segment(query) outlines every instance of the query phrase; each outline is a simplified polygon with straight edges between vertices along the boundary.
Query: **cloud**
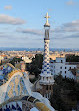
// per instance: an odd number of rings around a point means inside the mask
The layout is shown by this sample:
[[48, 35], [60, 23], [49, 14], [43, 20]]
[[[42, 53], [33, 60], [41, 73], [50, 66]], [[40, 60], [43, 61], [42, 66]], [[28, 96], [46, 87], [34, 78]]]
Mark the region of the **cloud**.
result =
[[1, 40], [3, 38], [11, 38], [13, 36], [11, 35], [8, 33], [8, 34], [5, 32], [0, 32], [0, 36]]
[[[79, 20], [77, 20], [67, 23], [64, 24], [55, 28], [56, 29], [51, 29], [50, 32], [50, 39], [59, 39], [57, 40], [61, 39], [64, 40], [62, 39], [75, 38], [79, 38]], [[16, 31], [22, 33], [30, 34], [33, 36], [30, 36], [34, 38], [33, 34], [34, 35], [36, 35], [41, 37], [42, 35], [44, 38], [44, 30], [36, 29], [27, 29], [17, 28]], [[38, 39], [37, 37], [36, 39]]]
[[18, 25], [25, 24], [25, 21], [19, 18], [14, 18], [14, 17], [3, 14], [0, 14], [0, 23], [3, 24], [7, 24]]
[[68, 27], [70, 26], [70, 27], [74, 26], [78, 26], [79, 28], [79, 20], [74, 20], [76, 21], [73, 21], [69, 23], [63, 24]]
[[3, 7], [7, 10], [12, 10], [12, 6], [10, 5]]
[[55, 28], [56, 29], [51, 29], [50, 32], [50, 39], [55, 39], [55, 40], [59, 39], [57, 40], [61, 39], [59, 40], [73, 39], [79, 39], [79, 20], [76, 20], [68, 23], [62, 24], [62, 25]]
[[79, 38], [79, 33], [74, 33], [76, 34], [72, 34], [68, 36], [66, 37], [68, 38]]
[[74, 39], [79, 38], [79, 33], [75, 33], [71, 34], [58, 34], [54, 35], [53, 39], [59, 39], [57, 40], [61, 39], [59, 40], [63, 39], [61, 40], [66, 39], [64, 40], [69, 39]]
[[52, 32], [59, 33], [68, 33], [66, 32], [70, 33], [68, 32], [74, 33], [75, 32], [79, 32], [79, 20], [77, 20], [67, 23], [63, 24], [63, 25], [58, 27], [53, 30], [51, 30]]
[[34, 29], [25, 29], [19, 28], [15, 30], [18, 32], [30, 34], [36, 35], [40, 35], [40, 36], [44, 34], [42, 30], [38, 29], [40, 30]]
[[50, 12], [53, 10], [51, 8], [47, 10]]
[[65, 3], [68, 5], [74, 5], [76, 3], [72, 1], [74, 0], [69, 0], [69, 1]]

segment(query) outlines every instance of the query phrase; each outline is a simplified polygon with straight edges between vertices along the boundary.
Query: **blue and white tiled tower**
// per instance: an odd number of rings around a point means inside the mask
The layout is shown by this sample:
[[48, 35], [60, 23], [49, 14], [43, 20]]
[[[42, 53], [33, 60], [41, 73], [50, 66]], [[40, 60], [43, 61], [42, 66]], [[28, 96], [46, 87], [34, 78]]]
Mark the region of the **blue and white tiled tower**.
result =
[[[50, 24], [48, 22], [48, 17], [49, 19], [48, 12], [45, 17], [46, 18], [46, 22], [44, 26], [45, 30], [44, 44], [44, 50], [43, 63], [42, 70], [40, 76], [41, 77], [40, 80], [40, 85], [42, 85], [43, 89], [43, 95], [43, 96], [47, 97], [47, 95], [49, 99], [50, 94], [48, 93], [51, 93], [52, 87], [54, 83], [53, 75], [51, 74], [50, 67], [49, 53], [49, 40], [50, 42], [49, 37]], [[44, 94], [46, 91], [47, 93], [48, 94]]]

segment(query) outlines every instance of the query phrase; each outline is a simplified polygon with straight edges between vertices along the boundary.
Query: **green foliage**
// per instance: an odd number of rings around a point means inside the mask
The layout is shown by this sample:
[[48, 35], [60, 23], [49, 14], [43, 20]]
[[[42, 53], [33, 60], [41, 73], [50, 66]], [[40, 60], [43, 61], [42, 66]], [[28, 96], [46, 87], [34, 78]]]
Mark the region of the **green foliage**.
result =
[[14, 57], [9, 63], [10, 63], [15, 66], [15, 62], [17, 62], [24, 61], [20, 58], [18, 58]]
[[77, 101], [79, 101], [79, 83], [76, 83], [75, 86], [75, 90], [74, 88], [75, 92]]
[[37, 80], [39, 79], [37, 78], [33, 78], [35, 79], [30, 79], [30, 82], [33, 83]]
[[42, 67], [43, 55], [41, 54], [37, 54], [36, 53], [35, 58], [32, 59], [32, 64], [36, 65], [39, 69], [42, 69]]
[[56, 110], [61, 111], [71, 111], [71, 109], [76, 107], [77, 103], [78, 100], [79, 102], [79, 83], [77, 83], [72, 79], [63, 78], [60, 74], [59, 76], [56, 76], [55, 79], [55, 83], [53, 87], [53, 95], [52, 95], [50, 100], [52, 105]]
[[79, 62], [79, 56], [72, 55], [68, 55], [70, 56], [67, 56], [66, 61], [67, 62]]
[[42, 67], [43, 55], [41, 54], [37, 54], [36, 53], [35, 58], [33, 58], [31, 63], [30, 64], [26, 64], [27, 70], [31, 73], [29, 74], [33, 74], [37, 77], [41, 72]]

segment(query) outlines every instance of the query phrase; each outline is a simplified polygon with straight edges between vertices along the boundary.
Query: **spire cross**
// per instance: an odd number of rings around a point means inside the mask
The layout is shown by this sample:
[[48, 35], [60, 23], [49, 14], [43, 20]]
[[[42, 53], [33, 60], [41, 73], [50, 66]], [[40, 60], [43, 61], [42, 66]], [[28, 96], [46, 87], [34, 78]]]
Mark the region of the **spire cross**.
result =
[[48, 16], [48, 11], [45, 17], [46, 19], [46, 24], [50, 24], [48, 22], [48, 18], [50, 18], [50, 16]]

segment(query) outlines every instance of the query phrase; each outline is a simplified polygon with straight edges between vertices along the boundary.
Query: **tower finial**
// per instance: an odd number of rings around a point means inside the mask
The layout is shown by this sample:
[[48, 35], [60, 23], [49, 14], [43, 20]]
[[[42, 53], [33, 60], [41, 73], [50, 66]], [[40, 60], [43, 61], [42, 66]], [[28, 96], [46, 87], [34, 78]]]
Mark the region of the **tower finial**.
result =
[[48, 12], [47, 11], [45, 18], [46, 18], [46, 22], [44, 26], [49, 26], [50, 28], [50, 24], [48, 22], [48, 18], [50, 18], [50, 16], [48, 16]]

